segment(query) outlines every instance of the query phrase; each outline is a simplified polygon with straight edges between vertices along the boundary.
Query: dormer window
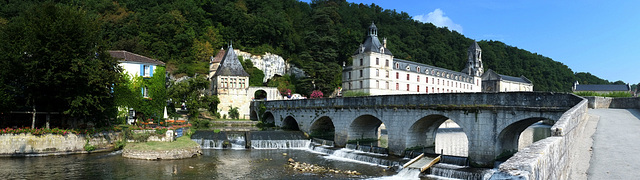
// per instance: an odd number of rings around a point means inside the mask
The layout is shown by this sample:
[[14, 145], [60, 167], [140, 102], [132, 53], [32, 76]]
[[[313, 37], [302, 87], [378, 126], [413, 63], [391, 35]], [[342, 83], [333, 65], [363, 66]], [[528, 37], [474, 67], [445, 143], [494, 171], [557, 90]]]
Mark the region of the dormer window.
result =
[[399, 70], [399, 63], [396, 63], [395, 65], [397, 70], [398, 68]]
[[381, 47], [380, 49], [380, 53], [384, 53], [384, 47]]
[[418, 70], [416, 70], [419, 74], [420, 71], [420, 67], [419, 66], [415, 68]]
[[407, 66], [405, 69], [408, 71], [410, 71], [410, 66]]

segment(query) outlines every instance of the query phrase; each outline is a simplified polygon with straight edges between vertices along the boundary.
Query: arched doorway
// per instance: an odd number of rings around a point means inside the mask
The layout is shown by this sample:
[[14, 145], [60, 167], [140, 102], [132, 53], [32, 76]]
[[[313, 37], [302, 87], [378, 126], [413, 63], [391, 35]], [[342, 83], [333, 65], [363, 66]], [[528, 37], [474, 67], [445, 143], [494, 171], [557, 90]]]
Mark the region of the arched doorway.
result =
[[321, 139], [334, 141], [335, 137], [335, 127], [332, 121], [329, 117], [325, 116], [322, 117], [313, 122], [310, 128], [310, 136], [314, 138], [318, 138]]
[[299, 128], [298, 122], [291, 116], [287, 116], [283, 121], [281, 129], [282, 128], [284, 130], [288, 130], [297, 131], [301, 130]]
[[267, 100], [267, 92], [265, 90], [259, 89], [260, 90], [256, 90], [253, 96], [253, 99], [256, 100]]
[[417, 121], [409, 128], [406, 139], [406, 146], [408, 150], [429, 153], [442, 154], [454, 156], [461, 156], [465, 157], [468, 156], [468, 139], [462, 127], [460, 126], [454, 121], [443, 115], [430, 115], [423, 117]]

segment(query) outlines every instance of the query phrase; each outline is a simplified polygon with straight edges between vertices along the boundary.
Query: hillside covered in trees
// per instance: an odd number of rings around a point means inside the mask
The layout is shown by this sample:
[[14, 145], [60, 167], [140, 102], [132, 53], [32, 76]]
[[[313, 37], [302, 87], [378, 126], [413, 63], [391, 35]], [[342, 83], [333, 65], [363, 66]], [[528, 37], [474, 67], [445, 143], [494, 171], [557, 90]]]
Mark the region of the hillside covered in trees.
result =
[[[350, 3], [343, 0], [314, 0], [311, 4], [294, 0], [189, 0], [175, 1], [123, 0], [117, 1], [105, 0], [63, 1], [57, 2], [78, 7], [101, 24], [101, 34], [107, 42], [107, 49], [124, 50], [154, 58], [167, 63], [167, 70], [176, 75], [207, 74], [209, 57], [215, 55], [219, 49], [232, 41], [235, 48], [257, 54], [268, 52], [281, 55], [289, 62], [301, 67], [309, 77], [300, 79], [286, 79], [287, 83], [294, 84], [296, 92], [308, 95], [315, 88], [328, 94], [341, 84], [341, 66], [343, 62], [349, 63], [350, 56], [363, 40], [367, 27], [374, 21], [378, 27], [380, 36], [388, 38], [388, 48], [394, 53], [395, 57], [454, 70], [462, 70], [466, 62], [466, 49], [474, 41], [456, 32], [413, 20], [407, 13], [385, 9], [374, 4], [369, 5]], [[498, 41], [479, 41], [484, 54], [483, 59], [486, 69], [492, 69], [499, 73], [514, 76], [523, 75], [532, 80], [536, 91], [570, 91], [574, 80], [580, 80], [582, 84], [597, 83], [612, 83], [587, 73], [575, 73], [567, 66], [550, 58], [508, 45]], [[19, 1], [12, 0], [0, 2], [0, 26], [10, 21], [29, 7], [40, 4], [29, 0]]]

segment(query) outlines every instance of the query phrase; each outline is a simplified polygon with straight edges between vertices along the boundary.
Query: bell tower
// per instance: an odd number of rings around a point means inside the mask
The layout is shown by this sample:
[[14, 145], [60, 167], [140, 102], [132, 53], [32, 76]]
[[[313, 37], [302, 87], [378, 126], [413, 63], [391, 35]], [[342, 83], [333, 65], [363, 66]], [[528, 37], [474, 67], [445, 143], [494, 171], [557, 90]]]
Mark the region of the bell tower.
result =
[[465, 69], [462, 71], [465, 73], [472, 76], [481, 76], [484, 72], [483, 68], [482, 59], [481, 57], [483, 52], [475, 40], [468, 49], [468, 62]]

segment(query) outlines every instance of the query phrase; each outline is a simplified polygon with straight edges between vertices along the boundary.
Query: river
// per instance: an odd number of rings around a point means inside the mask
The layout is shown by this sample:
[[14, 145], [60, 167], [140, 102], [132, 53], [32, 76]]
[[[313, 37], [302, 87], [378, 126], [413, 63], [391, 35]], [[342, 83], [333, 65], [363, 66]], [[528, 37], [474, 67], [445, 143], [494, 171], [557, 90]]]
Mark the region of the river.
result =
[[[203, 149], [203, 155], [192, 159], [151, 161], [123, 158], [119, 152], [41, 157], [17, 157], [0, 159], [0, 177], [7, 179], [316, 179], [320, 178], [343, 179], [364, 179], [391, 176], [397, 173], [385, 167], [369, 163], [350, 160], [332, 155], [321, 151], [302, 148], [303, 149]], [[442, 126], [437, 135], [436, 149], [444, 149], [445, 154], [460, 156], [467, 156], [466, 137], [460, 129], [447, 123]], [[350, 170], [358, 172], [362, 175], [354, 175], [325, 173], [321, 174], [300, 172], [288, 166], [288, 158], [301, 162], [314, 164], [337, 170]], [[549, 126], [539, 124], [535, 124], [522, 133], [520, 148], [547, 136]], [[336, 150], [344, 154], [344, 150]], [[428, 178], [438, 178], [432, 176]]]

